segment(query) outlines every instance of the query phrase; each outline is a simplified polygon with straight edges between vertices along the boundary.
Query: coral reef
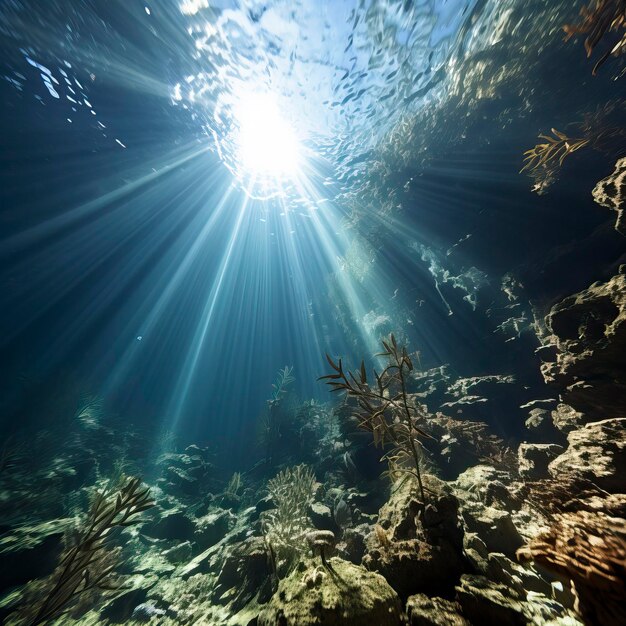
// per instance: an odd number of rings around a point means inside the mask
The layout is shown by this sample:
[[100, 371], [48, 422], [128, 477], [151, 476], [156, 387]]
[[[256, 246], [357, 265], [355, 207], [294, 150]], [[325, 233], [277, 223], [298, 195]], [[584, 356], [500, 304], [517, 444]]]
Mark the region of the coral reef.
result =
[[571, 580], [577, 599], [576, 608], [585, 623], [615, 626], [626, 623], [626, 606], [624, 602], [626, 595], [626, 520], [608, 516], [600, 512], [579, 511], [555, 516], [549, 530], [539, 535], [526, 546], [518, 551], [518, 558], [522, 561], [534, 561]]
[[362, 567], [333, 557], [329, 563], [329, 568], [323, 568], [313, 561], [305, 561], [285, 579], [280, 582], [278, 591], [269, 603], [259, 614], [258, 621], [259, 626], [352, 626], [356, 624], [375, 624], [379, 626], [401, 626], [401, 609], [398, 596], [381, 575], [368, 571]]

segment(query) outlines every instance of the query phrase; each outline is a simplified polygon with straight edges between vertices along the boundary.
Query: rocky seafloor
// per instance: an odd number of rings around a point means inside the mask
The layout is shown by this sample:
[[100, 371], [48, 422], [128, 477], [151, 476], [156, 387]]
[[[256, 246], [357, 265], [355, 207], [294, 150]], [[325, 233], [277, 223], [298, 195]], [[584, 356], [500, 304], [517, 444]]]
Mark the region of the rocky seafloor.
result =
[[[376, 461], [382, 454], [354, 424], [354, 404], [347, 400], [333, 407], [310, 402], [288, 410], [290, 423], [275, 441], [264, 440], [273, 450], [252, 467], [229, 477], [216, 467], [212, 451], [196, 445], [162, 450], [148, 472], [135, 453], [144, 447], [143, 438], [107, 428], [90, 419], [96, 409], [82, 411], [83, 434], [67, 435], [49, 458], [37, 448], [53, 436], [45, 433], [26, 443], [6, 442], [1, 460], [0, 617], [6, 624], [225, 624], [251, 626], [326, 624], [418, 625], [481, 624], [626, 624], [626, 274], [622, 271], [605, 283], [596, 283], [552, 306], [538, 352], [548, 394], [524, 405], [528, 414], [523, 441], [503, 442], [479, 419], [481, 407], [515, 382], [502, 376], [452, 380], [445, 368], [411, 372], [407, 401], [430, 408], [420, 424], [430, 437], [423, 443], [423, 499], [414, 478], [382, 478]], [[119, 584], [70, 597], [61, 616], [38, 621], [32, 611], [44, 592], [41, 581], [59, 576], [58, 560], [80, 528], [94, 486], [103, 475], [141, 469], [153, 502], [135, 524], [112, 535]], [[290, 513], [283, 495], [305, 480], [310, 480], [306, 512], [276, 533], [276, 520]], [[121, 457], [136, 459], [136, 466], [114, 467]], [[281, 471], [292, 487], [276, 487]], [[74, 590], [88, 586], [83, 573]]]

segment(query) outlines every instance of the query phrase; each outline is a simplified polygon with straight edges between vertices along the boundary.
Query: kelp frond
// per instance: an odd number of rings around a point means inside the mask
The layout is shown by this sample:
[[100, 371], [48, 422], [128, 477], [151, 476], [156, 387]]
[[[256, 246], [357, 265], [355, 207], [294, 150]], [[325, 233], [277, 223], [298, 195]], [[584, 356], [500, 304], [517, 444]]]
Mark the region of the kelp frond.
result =
[[[626, 0], [592, 0], [588, 6], [583, 6], [580, 12], [582, 20], [577, 24], [568, 24], [563, 27], [566, 34], [565, 41], [577, 35], [587, 35], [584, 44], [588, 59], [600, 41], [610, 32], [615, 32], [626, 28]], [[603, 54], [593, 67], [592, 74], [596, 75], [597, 71], [611, 55], [616, 56], [626, 52], [626, 33], [625, 31], [620, 40]]]
[[36, 626], [63, 615], [88, 593], [96, 591], [100, 592], [119, 589], [121, 585], [115, 578], [116, 556], [111, 544], [111, 535], [113, 530], [133, 525], [138, 522], [137, 515], [154, 505], [147, 487], [143, 487], [139, 477], [122, 478], [117, 484], [95, 492], [88, 515], [75, 534], [73, 545], [68, 546], [62, 555], [58, 567], [45, 582], [37, 598], [28, 598], [26, 605], [19, 617], [29, 626]]
[[571, 136], [554, 128], [551, 129], [551, 134], [540, 134], [539, 139], [543, 140], [530, 149], [523, 153], [524, 164], [519, 173], [527, 173], [535, 182], [533, 190], [541, 195], [556, 179], [560, 169], [567, 157], [581, 149], [588, 148], [608, 154], [622, 146], [626, 132], [621, 125], [615, 123], [616, 114], [622, 114], [624, 109], [623, 101], [612, 100], [583, 115], [583, 121], [568, 125], [574, 128], [575, 135]]
[[539, 134], [539, 138], [546, 141], [543, 143], [539, 143], [532, 148], [524, 152], [524, 159], [525, 163], [520, 173], [527, 172], [534, 174], [540, 172], [545, 174], [550, 173], [554, 173], [563, 163], [566, 157], [578, 150], [590, 144], [591, 138], [585, 137], [571, 138], [552, 127], [551, 131], [552, 135]]

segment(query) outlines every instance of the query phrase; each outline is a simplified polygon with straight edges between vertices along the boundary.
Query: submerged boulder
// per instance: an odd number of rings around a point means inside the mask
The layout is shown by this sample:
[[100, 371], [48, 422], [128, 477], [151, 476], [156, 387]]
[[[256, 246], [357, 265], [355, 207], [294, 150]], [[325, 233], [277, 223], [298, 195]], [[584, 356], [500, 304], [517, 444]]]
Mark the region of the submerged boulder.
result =
[[626, 418], [609, 419], [587, 424], [581, 428], [571, 431], [568, 436], [569, 447], [549, 464], [549, 472], [556, 480], [565, 475], [572, 475], [584, 480], [590, 481], [599, 488], [612, 493], [626, 493]]
[[550, 341], [557, 349], [556, 360], [542, 364], [541, 370], [546, 382], [558, 386], [562, 400], [587, 417], [586, 421], [595, 421], [608, 417], [626, 417], [626, 323], [626, 274], [620, 273], [604, 283], [595, 283], [586, 289], [565, 299], [553, 306], [546, 318], [546, 323], [552, 334]]
[[406, 610], [408, 621], [410, 626], [469, 626], [469, 622], [461, 615], [461, 609], [458, 603], [438, 597], [429, 597], [424, 594], [417, 594], [408, 598], [406, 605]]
[[370, 624], [378, 626], [399, 626], [401, 622], [401, 611], [399, 597], [383, 577], [360, 566], [335, 558], [331, 558], [327, 569], [320, 565], [318, 559], [304, 561], [286, 578], [280, 581], [278, 590], [258, 616], [258, 626], [352, 626], [356, 624]]
[[432, 476], [425, 475], [424, 486], [430, 495], [426, 507], [420, 500], [415, 482], [407, 480], [396, 487], [388, 502], [381, 508], [377, 527], [368, 539], [367, 552], [363, 558], [363, 565], [369, 569], [380, 572], [403, 599], [415, 593], [425, 592], [437, 595], [453, 589], [467, 565], [463, 553], [463, 531], [458, 513], [458, 502], [451, 490], [444, 482]]
[[532, 480], [536, 480], [548, 477], [548, 465], [554, 459], [563, 451], [563, 447], [557, 444], [543, 444], [521, 443], [518, 449], [518, 469], [522, 478]]
[[598, 182], [593, 190], [592, 194], [595, 201], [599, 204], [613, 210], [617, 213], [615, 229], [626, 237], [626, 221], [625, 217], [626, 201], [626, 157], [618, 160], [615, 165], [615, 169], [612, 174]]

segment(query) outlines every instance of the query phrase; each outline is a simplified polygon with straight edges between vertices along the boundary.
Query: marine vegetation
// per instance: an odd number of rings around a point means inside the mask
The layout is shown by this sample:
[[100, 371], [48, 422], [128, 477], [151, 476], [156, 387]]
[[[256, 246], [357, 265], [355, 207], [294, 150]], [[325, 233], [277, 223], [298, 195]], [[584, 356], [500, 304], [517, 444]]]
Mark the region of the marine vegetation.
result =
[[309, 517], [309, 508], [314, 499], [316, 480], [313, 471], [305, 465], [300, 465], [287, 468], [268, 481], [267, 490], [276, 508], [266, 511], [263, 517], [264, 534], [271, 551], [275, 552], [278, 561], [277, 568], [283, 566], [288, 570], [296, 563], [299, 557], [306, 549], [306, 536], [312, 526]]
[[341, 358], [336, 364], [327, 353], [326, 357], [334, 372], [321, 377], [331, 388], [331, 392], [344, 391], [348, 396], [356, 399], [359, 409], [355, 414], [361, 428], [372, 433], [374, 446], [384, 448], [390, 445], [391, 449], [381, 457], [388, 462], [388, 474], [392, 479], [404, 474], [414, 476], [418, 482], [422, 503], [426, 502], [425, 492], [422, 480], [421, 439], [433, 439], [417, 425], [428, 416], [424, 405], [409, 402], [406, 386], [407, 375], [413, 370], [413, 364], [405, 347], [397, 344], [395, 337], [391, 334], [389, 340], [382, 340], [384, 351], [377, 355], [388, 359], [388, 363], [379, 375], [374, 369], [375, 385], [371, 386], [368, 381], [364, 360], [357, 375], [350, 371], [344, 371]]
[[543, 139], [546, 143], [538, 143], [532, 148], [524, 152], [524, 159], [525, 163], [520, 173], [527, 172], [536, 181], [532, 189], [541, 195], [549, 185], [555, 181], [557, 172], [562, 165], [566, 157], [576, 151], [590, 144], [590, 139], [585, 137], [572, 138], [552, 127], [550, 135], [540, 134], [538, 139]]
[[571, 580], [577, 598], [575, 608], [585, 623], [593, 624], [614, 625], [626, 623], [626, 542], [626, 521], [622, 518], [612, 517], [600, 512], [579, 511], [554, 516], [551, 527], [517, 552], [518, 559], [523, 562], [533, 561]]
[[112, 535], [114, 530], [130, 526], [142, 521], [136, 516], [154, 505], [148, 488], [142, 487], [141, 479], [136, 477], [122, 477], [119, 482], [96, 491], [88, 514], [70, 545], [66, 547], [54, 572], [39, 586], [33, 589], [33, 596], [25, 598], [24, 607], [18, 614], [19, 623], [31, 626], [35, 626], [57, 618], [71, 610], [79, 601], [88, 599], [92, 601], [103, 592], [119, 590], [123, 584], [115, 575], [119, 550], [112, 546]]
[[582, 20], [577, 24], [568, 24], [563, 27], [566, 34], [565, 41], [577, 35], [587, 35], [584, 44], [588, 59], [592, 55], [595, 48], [608, 33], [624, 30], [617, 42], [603, 54], [593, 67], [592, 74], [596, 75], [598, 70], [611, 55], [617, 56], [626, 52], [626, 13], [626, 0], [592, 0], [588, 6], [583, 6], [580, 12]]
[[295, 381], [295, 377], [293, 375], [293, 366], [285, 366], [284, 368], [279, 370], [276, 381], [272, 386], [273, 390], [271, 397], [268, 401], [268, 405], [272, 407], [280, 403], [283, 397], [287, 392], [287, 388], [291, 383]]
[[623, 111], [624, 103], [619, 101], [611, 101], [592, 112], [584, 114], [582, 122], [573, 123], [573, 135], [551, 128], [551, 134], [540, 134], [539, 139], [545, 140], [538, 143], [532, 148], [524, 152], [524, 165], [519, 173], [526, 173], [535, 181], [532, 190], [541, 195], [556, 181], [560, 169], [567, 157], [581, 149], [589, 147], [594, 150], [610, 154], [614, 148], [621, 147], [624, 137], [624, 129], [620, 126], [609, 124], [607, 120], [613, 113]]
[[267, 401], [267, 409], [261, 416], [258, 429], [258, 443], [265, 448], [265, 461], [267, 465], [272, 462], [276, 446], [281, 435], [281, 428], [283, 424], [284, 415], [281, 411], [281, 405], [285, 395], [287, 394], [287, 388], [295, 379], [292, 366], [287, 366], [279, 370], [277, 376], [276, 381], [272, 385], [273, 390], [270, 397]]
[[240, 499], [240, 492], [243, 486], [242, 475], [240, 472], [234, 472], [224, 490], [221, 500], [222, 503], [238, 503]]

